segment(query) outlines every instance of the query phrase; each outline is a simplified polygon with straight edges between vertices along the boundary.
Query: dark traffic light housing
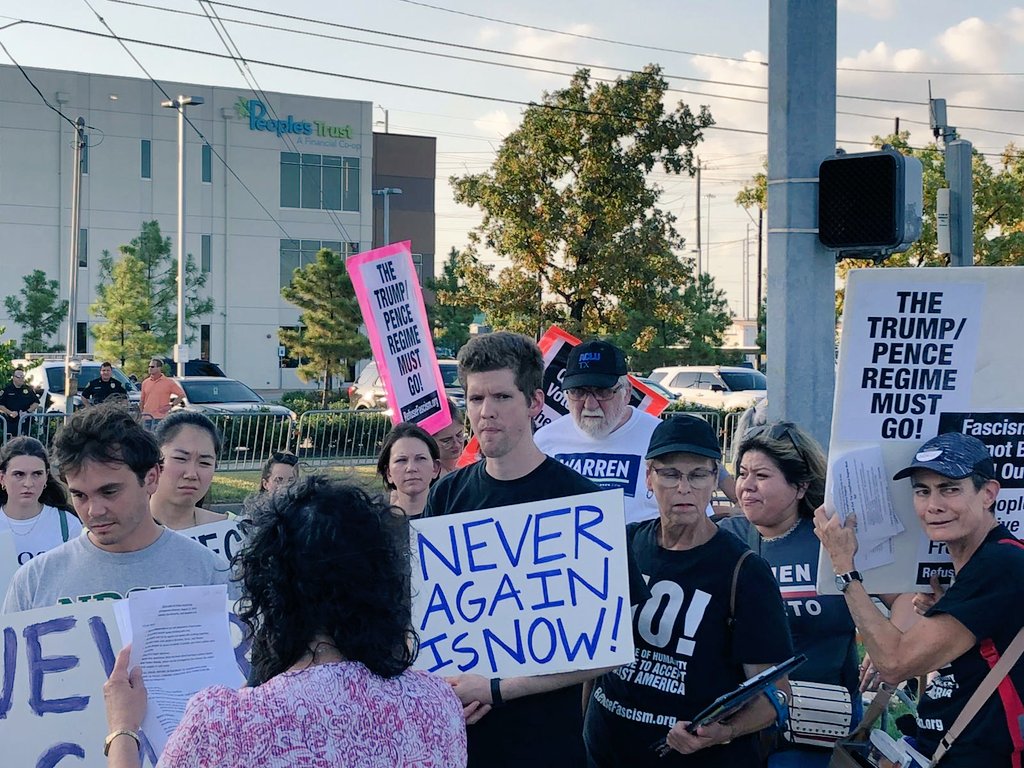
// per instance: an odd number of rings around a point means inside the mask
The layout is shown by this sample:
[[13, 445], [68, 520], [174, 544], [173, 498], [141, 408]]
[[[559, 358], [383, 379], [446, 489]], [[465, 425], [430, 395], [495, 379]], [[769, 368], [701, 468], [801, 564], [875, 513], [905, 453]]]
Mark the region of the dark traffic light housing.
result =
[[851, 256], [883, 259], [895, 252], [904, 250], [920, 236], [922, 201], [922, 169], [919, 159], [902, 155], [890, 148], [879, 151], [854, 154], [838, 154], [824, 160], [819, 167], [818, 202], [818, 236], [823, 246], [837, 252], [837, 259]]

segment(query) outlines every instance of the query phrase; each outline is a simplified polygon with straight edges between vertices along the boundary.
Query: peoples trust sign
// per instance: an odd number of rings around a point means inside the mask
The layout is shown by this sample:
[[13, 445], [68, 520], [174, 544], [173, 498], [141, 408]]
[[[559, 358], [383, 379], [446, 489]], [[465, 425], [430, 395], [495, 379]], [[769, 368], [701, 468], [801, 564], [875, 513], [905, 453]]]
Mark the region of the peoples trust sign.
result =
[[278, 138], [286, 134], [307, 135], [344, 139], [353, 139], [353, 130], [351, 125], [332, 125], [320, 120], [306, 121], [297, 121], [290, 113], [286, 119], [275, 119], [267, 117], [267, 107], [259, 100], [239, 97], [235, 104], [236, 113], [241, 117], [249, 119], [249, 130], [277, 133]]

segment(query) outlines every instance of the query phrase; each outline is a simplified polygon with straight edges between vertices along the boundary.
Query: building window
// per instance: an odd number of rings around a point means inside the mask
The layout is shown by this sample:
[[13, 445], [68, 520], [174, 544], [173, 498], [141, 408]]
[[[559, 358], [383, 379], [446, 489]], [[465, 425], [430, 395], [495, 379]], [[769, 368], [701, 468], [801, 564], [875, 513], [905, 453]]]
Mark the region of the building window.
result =
[[210, 361], [211, 331], [211, 325], [207, 324], [201, 324], [200, 329], [200, 359], [206, 361]]
[[[285, 347], [285, 355], [279, 358], [279, 363], [281, 368], [295, 369], [300, 365], [308, 364], [309, 359], [300, 357], [291, 357], [289, 348]], [[300, 335], [304, 334], [304, 328], [301, 326], [284, 326], [279, 330], [298, 330]]]
[[202, 149], [202, 162], [201, 164], [202, 182], [207, 183], [212, 183], [212, 147], [208, 144], [203, 144]]
[[206, 234], [201, 235], [201, 272], [208, 273], [212, 271], [212, 235]]
[[88, 322], [76, 322], [76, 333], [75, 354], [84, 354], [88, 352], [87, 346], [88, 338]]
[[335, 210], [359, 212], [359, 198], [360, 160], [356, 158], [314, 154], [281, 152], [281, 208], [294, 208]]
[[88, 228], [80, 228], [79, 233], [78, 262], [78, 266], [81, 268], [88, 268]]
[[350, 256], [359, 252], [359, 244], [351, 242], [301, 240], [281, 239], [280, 244], [280, 285], [282, 289], [291, 282], [294, 270], [306, 266], [315, 260], [317, 252], [324, 247], [342, 255], [346, 260]]
[[422, 285], [422, 267], [423, 257], [421, 253], [412, 253], [411, 255], [413, 264], [416, 272], [418, 282]]
[[141, 178], [146, 179], [152, 179], [151, 162], [151, 140], [142, 139], [141, 142]]
[[85, 136], [85, 142], [82, 147], [81, 156], [81, 171], [83, 175], [88, 175], [89, 171], [89, 151], [88, 136]]

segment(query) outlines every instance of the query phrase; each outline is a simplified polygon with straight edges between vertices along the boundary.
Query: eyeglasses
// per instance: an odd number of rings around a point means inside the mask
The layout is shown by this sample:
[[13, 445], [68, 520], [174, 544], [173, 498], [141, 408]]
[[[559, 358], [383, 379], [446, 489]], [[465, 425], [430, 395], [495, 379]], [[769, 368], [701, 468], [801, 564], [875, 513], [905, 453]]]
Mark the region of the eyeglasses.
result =
[[440, 446], [447, 448], [453, 447], [456, 442], [464, 443], [466, 436], [463, 431], [460, 431], [448, 437], [438, 439], [437, 442]]
[[657, 486], [668, 489], [677, 488], [681, 480], [685, 478], [689, 487], [694, 490], [706, 490], [717, 478], [717, 473], [708, 469], [695, 469], [688, 473], [683, 473], [673, 468], [665, 468], [651, 467], [655, 474]]
[[610, 401], [621, 388], [621, 384], [616, 386], [609, 388], [577, 387], [566, 389], [565, 393], [568, 399], [576, 402], [585, 400], [589, 396], [593, 396], [598, 402]]
[[298, 457], [292, 453], [282, 452], [275, 452], [271, 455], [270, 464], [282, 464], [290, 466], [297, 466], [299, 462]]
[[148, 365], [149, 369], [159, 368], [162, 366], [156, 365]]

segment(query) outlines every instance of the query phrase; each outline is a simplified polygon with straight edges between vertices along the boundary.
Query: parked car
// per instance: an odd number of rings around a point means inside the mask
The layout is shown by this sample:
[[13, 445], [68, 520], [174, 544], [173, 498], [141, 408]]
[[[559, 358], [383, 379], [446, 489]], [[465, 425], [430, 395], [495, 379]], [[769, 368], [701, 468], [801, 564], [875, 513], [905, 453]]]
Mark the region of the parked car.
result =
[[185, 393], [185, 399], [175, 399], [174, 406], [197, 411], [210, 415], [227, 415], [257, 413], [264, 413], [288, 417], [294, 421], [296, 414], [285, 406], [266, 402], [262, 397], [242, 382], [231, 378], [214, 376], [173, 377], [182, 387]]
[[[40, 400], [50, 412], [64, 412], [66, 408], [66, 399], [64, 389], [65, 368], [63, 359], [44, 359], [41, 363], [33, 359], [14, 360], [14, 365], [20, 365], [26, 368], [26, 382], [35, 389], [40, 396]], [[73, 363], [79, 366], [78, 383], [79, 390], [84, 389], [93, 380], [99, 377], [101, 361], [87, 358], [75, 358]], [[141, 393], [138, 385], [128, 378], [120, 368], [115, 365], [112, 369], [112, 377], [124, 386], [128, 394], [129, 401], [137, 405], [140, 399]], [[83, 404], [81, 396], [77, 392], [74, 396], [75, 409]]]
[[[387, 394], [375, 361], [371, 361], [363, 370], [352, 385], [348, 389], [350, 407], [356, 409], [387, 408]], [[446, 394], [462, 409], [465, 405], [465, 393], [458, 379], [457, 360], [451, 359], [441, 359], [438, 363]]]
[[654, 369], [649, 377], [677, 395], [680, 400], [725, 410], [745, 409], [767, 396], [767, 379], [760, 371], [738, 366], [672, 366]]
[[678, 395], [665, 387], [652, 378], [646, 377], [635, 377], [641, 382], [665, 398], [670, 402], [672, 402], [678, 399]]
[[[185, 377], [196, 377], [200, 376], [211, 377], [219, 377], [226, 378], [226, 374], [218, 364], [200, 359], [192, 359], [185, 362]], [[177, 363], [171, 358], [162, 358], [165, 366], [165, 374], [176, 375], [177, 369]]]

